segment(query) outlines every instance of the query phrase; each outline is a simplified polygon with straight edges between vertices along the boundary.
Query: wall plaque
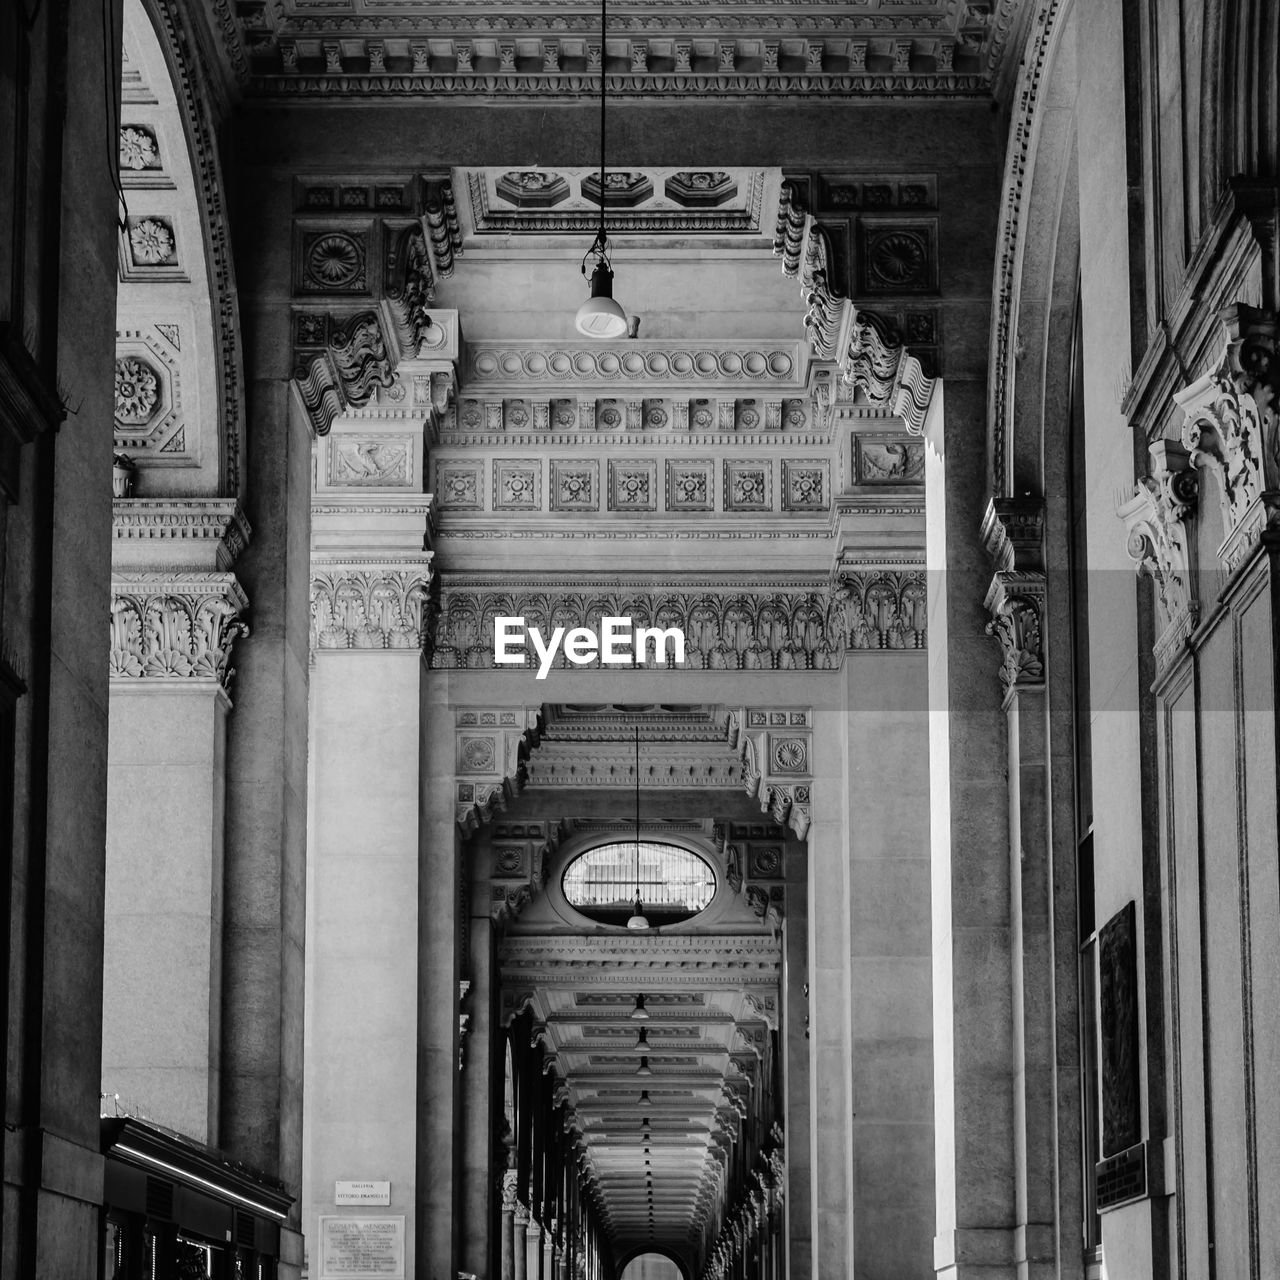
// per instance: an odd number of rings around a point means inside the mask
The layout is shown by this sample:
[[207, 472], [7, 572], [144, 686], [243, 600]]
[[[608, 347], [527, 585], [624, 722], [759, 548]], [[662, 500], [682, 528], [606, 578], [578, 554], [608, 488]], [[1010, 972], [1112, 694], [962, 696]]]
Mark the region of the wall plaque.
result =
[[320, 1220], [320, 1280], [405, 1280], [405, 1216], [359, 1217], [321, 1215]]
[[1103, 1132], [1102, 1155], [1106, 1158], [1126, 1150], [1141, 1141], [1138, 1004], [1134, 902], [1130, 902], [1099, 930], [1099, 985], [1101, 1040], [1101, 1071]]
[[390, 1202], [390, 1181], [337, 1181], [335, 1185], [335, 1205], [369, 1205], [388, 1206]]

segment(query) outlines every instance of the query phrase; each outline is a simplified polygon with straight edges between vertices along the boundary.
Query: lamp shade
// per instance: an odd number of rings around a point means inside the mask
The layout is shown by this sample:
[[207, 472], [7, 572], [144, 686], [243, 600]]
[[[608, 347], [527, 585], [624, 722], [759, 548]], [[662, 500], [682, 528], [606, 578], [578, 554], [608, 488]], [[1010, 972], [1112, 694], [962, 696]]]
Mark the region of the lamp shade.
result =
[[602, 261], [597, 263], [591, 277], [591, 296], [578, 310], [575, 320], [576, 328], [586, 336], [601, 339], [617, 338], [626, 334], [628, 330], [628, 319], [625, 311], [612, 297], [613, 273], [606, 263]]

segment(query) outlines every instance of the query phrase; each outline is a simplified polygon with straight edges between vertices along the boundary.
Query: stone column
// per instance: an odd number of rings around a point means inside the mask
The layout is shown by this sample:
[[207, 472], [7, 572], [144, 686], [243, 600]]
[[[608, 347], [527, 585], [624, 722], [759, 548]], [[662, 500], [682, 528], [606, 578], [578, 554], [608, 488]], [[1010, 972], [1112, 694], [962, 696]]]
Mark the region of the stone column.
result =
[[544, 1280], [542, 1268], [542, 1259], [543, 1255], [541, 1237], [542, 1233], [540, 1225], [536, 1218], [531, 1215], [526, 1235], [527, 1253], [527, 1260], [526, 1273], [527, 1280]]
[[944, 1280], [1012, 1280], [1014, 1273], [1014, 1145], [1008, 795], [1005, 730], [995, 654], [982, 601], [990, 581], [990, 562], [979, 535], [987, 482], [984, 452], [985, 388], [975, 380], [936, 389], [926, 425], [926, 551], [928, 578], [929, 751], [932, 931], [936, 1228], [934, 1268]]
[[516, 1187], [518, 1175], [515, 1169], [509, 1169], [503, 1172], [501, 1179], [501, 1202], [499, 1236], [499, 1269], [501, 1280], [514, 1280], [515, 1273], [514, 1252], [514, 1216], [517, 1208]]
[[[341, 1178], [388, 1180], [392, 1186], [387, 1213], [405, 1216], [406, 1260], [414, 1259], [421, 1207], [430, 1199], [419, 1184], [418, 1147], [420, 977], [410, 958], [419, 953], [423, 639], [432, 554], [425, 549], [432, 500], [427, 494], [393, 492], [395, 477], [417, 477], [418, 441], [393, 420], [357, 427], [342, 422], [317, 442], [317, 490], [313, 498], [311, 577], [312, 708], [310, 745], [312, 785], [308, 879], [308, 1052], [305, 1096], [308, 1140], [306, 1226], [314, 1232], [318, 1215], [337, 1212], [333, 1184]], [[342, 484], [345, 457], [398, 458], [402, 466], [359, 486]], [[447, 1082], [458, 1077], [453, 1040], [440, 1068]], [[445, 1009], [456, 1023], [456, 992], [452, 988]]]
[[[247, 527], [234, 500], [177, 501], [139, 499], [117, 501], [111, 633], [111, 701], [108, 790], [102, 1077], [103, 1092], [119, 1096], [121, 1108], [142, 1113], [207, 1145], [219, 1142], [219, 1059], [223, 1018], [222, 985], [226, 729], [233, 644], [248, 630], [241, 618], [248, 601], [228, 566], [247, 538]], [[163, 540], [168, 568], [153, 568], [156, 540]]]
[[556, 1280], [556, 1265], [557, 1242], [556, 1232], [557, 1226], [556, 1221], [553, 1217], [543, 1231], [542, 1238], [543, 1249], [541, 1267], [541, 1280]]
[[1046, 586], [1043, 557], [1043, 504], [1039, 499], [1001, 500], [990, 504], [983, 525], [984, 540], [997, 568], [984, 602], [992, 617], [988, 630], [999, 641], [1007, 734], [1009, 837], [1008, 848], [1012, 1034], [1015, 1233], [1014, 1260], [1019, 1276], [1049, 1276], [1055, 1273], [1057, 1255], [1055, 1151], [1060, 1120], [1055, 1069], [1057, 1038], [1055, 989], [1057, 928], [1051, 832], [1047, 688], [1045, 678]]
[[528, 1280], [527, 1235], [529, 1224], [529, 1214], [526, 1206], [517, 1199], [513, 1214], [513, 1237], [512, 1244], [513, 1266], [513, 1280]]

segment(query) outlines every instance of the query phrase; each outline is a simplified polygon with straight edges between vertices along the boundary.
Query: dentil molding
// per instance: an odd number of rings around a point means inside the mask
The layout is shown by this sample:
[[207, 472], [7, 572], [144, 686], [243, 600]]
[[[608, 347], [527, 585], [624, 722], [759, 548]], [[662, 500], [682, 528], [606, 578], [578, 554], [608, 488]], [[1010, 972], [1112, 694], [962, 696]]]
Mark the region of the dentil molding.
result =
[[230, 664], [234, 641], [250, 633], [242, 616], [248, 602], [233, 573], [116, 572], [112, 578], [110, 669], [112, 681], [169, 678], [204, 680], [226, 687], [234, 674]]
[[145, 570], [159, 567], [227, 571], [247, 546], [251, 535], [250, 526], [236, 498], [118, 498], [113, 501], [113, 566], [118, 570]]

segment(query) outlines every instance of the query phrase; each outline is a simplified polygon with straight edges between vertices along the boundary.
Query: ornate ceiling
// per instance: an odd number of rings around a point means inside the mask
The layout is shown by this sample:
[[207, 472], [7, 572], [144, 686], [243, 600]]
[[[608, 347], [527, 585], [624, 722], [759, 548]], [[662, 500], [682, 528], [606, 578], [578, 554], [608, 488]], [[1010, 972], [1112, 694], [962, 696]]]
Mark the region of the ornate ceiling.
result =
[[[610, 5], [606, 59], [614, 94], [641, 96], [976, 95], [992, 92], [1019, 8], [1019, 0], [785, 0], [780, 5], [743, 0], [697, 5], [677, 0], [640, 4], [633, 2]], [[577, 96], [597, 80], [600, 61], [599, 7], [593, 2], [550, 6], [482, 0], [214, 0], [225, 52], [236, 79], [252, 94], [275, 96], [474, 94], [528, 97]]]
[[[725, 708], [700, 705], [544, 705], [540, 738], [528, 761], [527, 792], [545, 808], [588, 787], [602, 787], [592, 813], [539, 823], [524, 821], [514, 805], [487, 829], [495, 901], [510, 870], [546, 857], [532, 900], [505, 919], [505, 937], [499, 948], [504, 1022], [530, 1009], [533, 1040], [542, 1046], [574, 1138], [582, 1179], [618, 1252], [654, 1243], [694, 1261], [703, 1257], [752, 1168], [769, 1172], [768, 1153], [777, 1149], [782, 1133], [772, 1130], [776, 1032], [780, 1026], [781, 925], [788, 832], [744, 806], [741, 755], [725, 738]], [[580, 852], [598, 843], [632, 836], [635, 726], [640, 726], [641, 815], [646, 839], [665, 839], [695, 849], [715, 867], [719, 891], [703, 915], [678, 926], [638, 933], [578, 922], [559, 888], [564, 868]], [[644, 1051], [636, 1045], [644, 1028], [649, 1075], [637, 1074]], [[647, 1018], [635, 1018], [636, 996], [644, 994]], [[545, 855], [533, 846], [555, 832]], [[669, 787], [684, 788], [677, 804]]]

